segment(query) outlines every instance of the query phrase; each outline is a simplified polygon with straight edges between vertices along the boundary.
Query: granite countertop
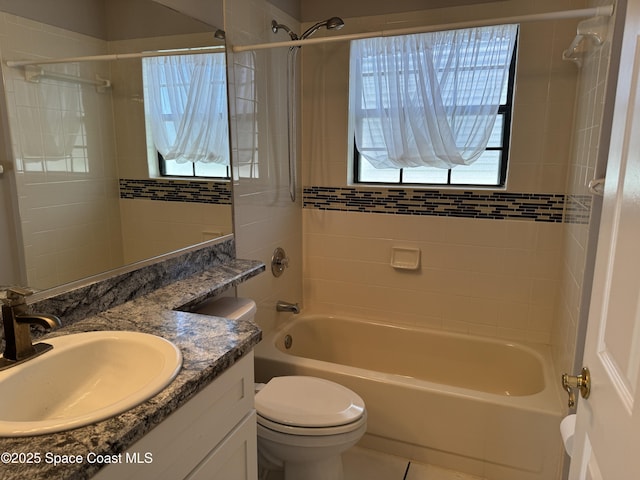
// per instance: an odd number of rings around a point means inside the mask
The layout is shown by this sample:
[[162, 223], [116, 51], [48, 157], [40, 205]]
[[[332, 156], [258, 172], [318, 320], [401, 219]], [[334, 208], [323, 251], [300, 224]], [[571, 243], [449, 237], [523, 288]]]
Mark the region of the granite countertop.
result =
[[[42, 479], [53, 480], [90, 478], [103, 465], [88, 463], [53, 465], [54, 455], [82, 455], [85, 460], [88, 453], [113, 454], [123, 452], [252, 349], [261, 340], [261, 331], [252, 321], [236, 321], [177, 310], [184, 310], [264, 271], [262, 262], [236, 259], [159, 289], [138, 298], [52, 332], [49, 337], [94, 330], [126, 330], [154, 334], [174, 342], [184, 355], [182, 369], [172, 383], [161, 392], [142, 404], [117, 416], [92, 425], [54, 434], [17, 438], [0, 438], [0, 477], [4, 480]], [[30, 456], [14, 455], [18, 463], [7, 463], [5, 453], [40, 453], [40, 463], [25, 463]]]

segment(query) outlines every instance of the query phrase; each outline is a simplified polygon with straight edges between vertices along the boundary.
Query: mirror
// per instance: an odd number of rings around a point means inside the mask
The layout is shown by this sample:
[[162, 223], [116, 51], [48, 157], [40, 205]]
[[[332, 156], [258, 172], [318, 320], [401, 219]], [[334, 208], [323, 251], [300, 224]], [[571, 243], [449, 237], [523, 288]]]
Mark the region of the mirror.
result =
[[[5, 172], [0, 182], [4, 191], [8, 181], [15, 196], [7, 210], [13, 208], [18, 234], [19, 279], [1, 282], [24, 285], [37, 290], [48, 289], [232, 233], [231, 186], [227, 179], [160, 177], [157, 152], [150, 127], [145, 125], [145, 107], [149, 107], [143, 80], [142, 58], [41, 63], [37, 66], [9, 67], [7, 61], [72, 58], [218, 46], [214, 54], [224, 55], [224, 41], [213, 21], [223, 21], [222, 0], [207, 3], [207, 24], [172, 9], [188, 10], [195, 2], [168, 0], [35, 0], [0, 0], [2, 70], [5, 83], [0, 102], [6, 102], [7, 117], [0, 122], [13, 146], [2, 161]], [[226, 116], [226, 70], [223, 65], [221, 78]]]

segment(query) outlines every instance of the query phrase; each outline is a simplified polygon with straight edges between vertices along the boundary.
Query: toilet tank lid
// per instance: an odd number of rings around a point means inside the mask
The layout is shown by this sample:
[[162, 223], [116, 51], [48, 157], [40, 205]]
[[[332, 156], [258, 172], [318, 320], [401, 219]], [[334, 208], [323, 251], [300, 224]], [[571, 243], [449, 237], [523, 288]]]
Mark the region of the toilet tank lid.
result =
[[301, 376], [283, 376], [273, 378], [255, 395], [255, 407], [258, 414], [268, 419], [281, 424], [300, 427], [327, 427], [344, 425], [358, 420], [364, 414], [365, 404], [361, 397], [350, 389], [331, 381], [315, 377]]
[[209, 303], [205, 306], [197, 311], [199, 313], [203, 313], [210, 315], [227, 318], [234, 320], [248, 320], [254, 318], [256, 311], [256, 303], [251, 299], [239, 297], [222, 297]]

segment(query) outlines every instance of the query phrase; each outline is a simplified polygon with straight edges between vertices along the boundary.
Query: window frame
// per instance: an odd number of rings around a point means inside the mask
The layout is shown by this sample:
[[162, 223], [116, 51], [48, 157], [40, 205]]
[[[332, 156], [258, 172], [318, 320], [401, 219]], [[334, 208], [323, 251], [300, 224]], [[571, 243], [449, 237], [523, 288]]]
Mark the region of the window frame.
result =
[[196, 174], [196, 167], [195, 162], [189, 162], [191, 166], [192, 175], [183, 175], [171, 173], [167, 173], [167, 161], [165, 160], [160, 152], [156, 151], [157, 155], [158, 175], [159, 178], [176, 178], [195, 179], [223, 181], [231, 181], [231, 165], [225, 165], [227, 174], [226, 176], [205, 176]]
[[501, 151], [498, 182], [494, 184], [460, 183], [451, 183], [452, 168], [447, 170], [447, 183], [403, 182], [403, 168], [397, 168], [399, 180], [395, 182], [389, 181], [366, 181], [360, 180], [360, 162], [365, 161], [358, 150], [354, 135], [353, 140], [353, 159], [352, 172], [354, 185], [388, 185], [392, 187], [400, 187], [404, 186], [413, 187], [438, 188], [467, 188], [490, 189], [503, 189], [506, 185], [510, 151], [515, 83], [519, 33], [514, 43], [507, 84], [506, 103], [499, 106], [497, 114], [503, 116], [501, 147], [487, 147], [485, 151]]
[[[198, 175], [196, 171], [196, 162], [184, 162], [191, 164], [191, 174], [186, 174], [170, 173], [167, 168], [168, 162], [155, 147], [150, 130], [150, 124], [149, 113], [145, 108], [144, 113], [144, 117], [147, 146], [147, 162], [149, 170], [149, 178], [165, 178], [190, 179], [208, 181], [231, 181], [231, 163], [225, 166], [226, 173], [224, 176]], [[214, 55], [219, 53], [195, 53], [185, 55], [185, 57], [200, 55]], [[229, 151], [229, 163], [231, 159], [230, 137], [227, 140], [227, 147]], [[144, 66], [143, 68], [143, 89], [145, 93], [144, 95], [146, 99], [146, 88], [144, 74]], [[166, 122], [167, 117], [172, 114], [162, 114], [160, 117], [163, 122]], [[226, 112], [227, 120], [227, 124], [229, 121], [228, 103]], [[162, 87], [168, 88], [166, 84]], [[225, 83], [228, 81], [225, 76]], [[225, 85], [225, 92], [228, 90]], [[155, 153], [155, 163], [154, 160], [154, 151]], [[218, 54], [224, 55], [223, 52]]]

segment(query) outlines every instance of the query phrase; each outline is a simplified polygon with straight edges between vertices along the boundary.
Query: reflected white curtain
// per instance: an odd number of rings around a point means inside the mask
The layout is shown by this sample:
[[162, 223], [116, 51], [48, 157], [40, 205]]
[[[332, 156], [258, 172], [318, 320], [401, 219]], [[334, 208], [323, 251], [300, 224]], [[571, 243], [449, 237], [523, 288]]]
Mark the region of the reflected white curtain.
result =
[[145, 105], [155, 147], [165, 160], [174, 160], [179, 163], [194, 162], [229, 164], [227, 97], [225, 56], [223, 52], [210, 54], [181, 55], [143, 58], [143, 64], [145, 87]]
[[517, 25], [494, 26], [392, 37], [383, 37], [352, 41], [351, 49], [352, 106], [356, 144], [361, 155], [376, 168], [400, 168], [424, 166], [447, 168], [473, 163], [484, 151], [489, 140], [507, 82], [511, 59], [517, 34]]
[[[83, 132], [85, 117], [83, 102], [84, 93], [80, 85], [46, 78], [38, 83], [30, 83], [18, 77], [28, 95], [29, 108], [18, 108], [17, 115], [20, 127], [17, 132], [20, 137], [21, 157], [26, 161], [47, 159], [48, 160], [66, 160], [73, 159], [75, 146], [84, 147], [86, 143], [86, 136]], [[65, 73], [69, 75], [77, 75], [77, 71], [65, 68], [61, 73]], [[34, 139], [34, 132], [38, 132], [37, 140]]]

